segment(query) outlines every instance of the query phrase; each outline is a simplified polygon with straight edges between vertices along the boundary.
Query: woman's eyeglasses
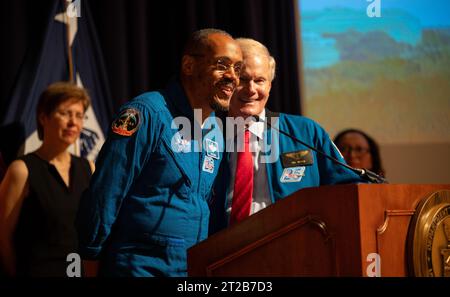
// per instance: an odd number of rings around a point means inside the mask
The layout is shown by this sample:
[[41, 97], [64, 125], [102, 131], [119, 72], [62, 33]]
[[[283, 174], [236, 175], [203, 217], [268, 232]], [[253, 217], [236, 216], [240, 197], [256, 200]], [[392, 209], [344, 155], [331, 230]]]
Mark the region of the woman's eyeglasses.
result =
[[338, 149], [343, 153], [341, 154], [346, 154], [350, 155], [353, 151], [356, 155], [363, 155], [369, 152], [370, 151], [369, 148], [359, 147], [353, 147], [345, 146]]
[[73, 112], [69, 110], [57, 110], [56, 113], [57, 115], [65, 120], [70, 120], [73, 116], [76, 120], [80, 121], [84, 121], [87, 120], [87, 116], [83, 113], [75, 112]]

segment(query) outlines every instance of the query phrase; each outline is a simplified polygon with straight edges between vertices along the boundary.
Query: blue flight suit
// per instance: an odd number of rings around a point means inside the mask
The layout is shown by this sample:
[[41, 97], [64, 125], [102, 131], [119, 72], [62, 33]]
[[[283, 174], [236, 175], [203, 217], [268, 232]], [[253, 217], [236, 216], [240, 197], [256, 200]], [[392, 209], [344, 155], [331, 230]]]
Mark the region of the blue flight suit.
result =
[[[206, 151], [205, 140], [217, 141], [223, 138], [212, 114], [208, 119], [214, 128], [200, 130], [200, 136], [204, 145], [200, 153], [193, 150], [198, 144], [193, 137], [183, 142], [176, 134], [182, 127], [171, 127], [173, 118], [184, 117], [188, 119], [191, 125], [196, 125], [193, 111], [180, 84], [174, 81], [163, 91], [145, 93], [122, 106], [120, 114], [113, 123], [110, 133], [99, 154], [96, 164], [97, 168], [92, 178], [89, 188], [80, 202], [76, 223], [80, 243], [79, 251], [83, 259], [100, 259], [100, 275], [107, 276], [186, 276], [187, 272], [186, 252], [188, 248], [206, 238], [208, 233], [209, 210], [207, 201], [210, 196], [212, 185], [217, 174], [222, 153], [209, 157]], [[192, 143], [191, 152], [187, 149]]]
[[[316, 153], [305, 146], [265, 125], [264, 137], [272, 152], [276, 148], [278, 158], [273, 162], [269, 162], [261, 165], [266, 166], [267, 180], [271, 202], [273, 203], [288, 196], [301, 189], [326, 185], [366, 182], [352, 171]], [[266, 109], [266, 117], [265, 121], [271, 123], [276, 129], [285, 132], [344, 163], [345, 161], [325, 130], [318, 124], [312, 120], [302, 116], [293, 115], [272, 112]], [[228, 226], [228, 217], [226, 211], [228, 207], [227, 195], [230, 181], [228, 177], [235, 173], [230, 172], [229, 156], [228, 152], [224, 157], [214, 189], [214, 196], [210, 201], [211, 214], [210, 219], [210, 235]], [[281, 156], [287, 153], [304, 151], [309, 149], [313, 157], [312, 165], [302, 166], [284, 167]], [[288, 174], [297, 171], [297, 175]], [[278, 119], [272, 123], [271, 119]]]

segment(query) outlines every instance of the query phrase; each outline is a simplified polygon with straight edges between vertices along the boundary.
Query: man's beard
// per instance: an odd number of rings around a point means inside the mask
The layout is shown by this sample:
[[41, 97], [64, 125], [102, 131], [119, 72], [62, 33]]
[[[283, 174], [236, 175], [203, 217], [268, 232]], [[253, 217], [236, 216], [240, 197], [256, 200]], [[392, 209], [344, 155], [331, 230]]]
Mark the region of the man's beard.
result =
[[[227, 112], [229, 109], [230, 102], [231, 98], [221, 100], [219, 96], [215, 95], [209, 102], [210, 107], [214, 110], [217, 111]], [[222, 78], [219, 82], [215, 84], [215, 88], [219, 89], [221, 85], [232, 85], [234, 91], [236, 85], [234, 81], [228, 78]], [[221, 102], [226, 102], [222, 105]]]
[[226, 112], [229, 110], [229, 101], [231, 100], [228, 100], [228, 104], [224, 105], [221, 104], [218, 99], [214, 98], [209, 102], [210, 107], [215, 111], [219, 111]]

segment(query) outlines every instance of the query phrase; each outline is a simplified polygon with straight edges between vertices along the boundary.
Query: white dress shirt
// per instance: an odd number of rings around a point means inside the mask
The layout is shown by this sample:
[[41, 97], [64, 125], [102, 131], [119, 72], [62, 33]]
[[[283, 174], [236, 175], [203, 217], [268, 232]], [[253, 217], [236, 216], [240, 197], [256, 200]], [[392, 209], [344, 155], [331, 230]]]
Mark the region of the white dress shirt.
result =
[[[253, 214], [266, 207], [271, 204], [271, 200], [268, 185], [266, 167], [266, 163], [259, 163], [259, 156], [262, 148], [261, 147], [264, 134], [264, 124], [263, 120], [258, 122], [252, 122], [249, 126], [248, 130], [250, 131], [250, 147], [253, 157], [253, 194], [250, 214]], [[236, 148], [230, 155], [229, 163], [231, 176], [227, 196], [227, 208], [228, 219], [231, 212], [232, 200], [233, 198], [237, 156]], [[237, 137], [243, 138], [244, 131], [237, 131]], [[265, 121], [265, 110], [258, 116]], [[227, 139], [234, 136], [232, 135], [227, 135]]]

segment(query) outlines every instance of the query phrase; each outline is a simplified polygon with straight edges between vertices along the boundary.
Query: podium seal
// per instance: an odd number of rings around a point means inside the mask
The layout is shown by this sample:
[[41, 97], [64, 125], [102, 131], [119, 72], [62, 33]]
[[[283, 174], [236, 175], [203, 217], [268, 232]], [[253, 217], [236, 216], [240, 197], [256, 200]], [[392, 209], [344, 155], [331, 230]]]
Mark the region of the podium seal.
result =
[[433, 277], [441, 276], [450, 277], [450, 191], [444, 190], [434, 193], [420, 202], [410, 223], [407, 242], [408, 269], [411, 276], [428, 276]]

